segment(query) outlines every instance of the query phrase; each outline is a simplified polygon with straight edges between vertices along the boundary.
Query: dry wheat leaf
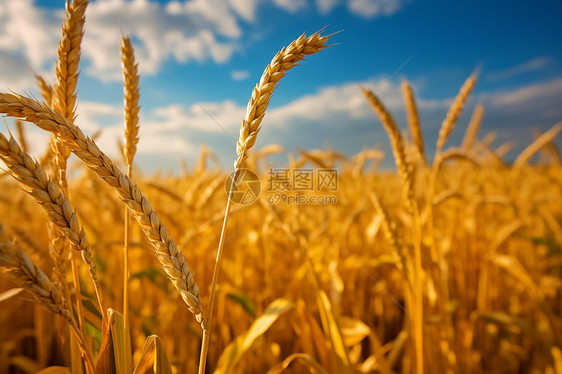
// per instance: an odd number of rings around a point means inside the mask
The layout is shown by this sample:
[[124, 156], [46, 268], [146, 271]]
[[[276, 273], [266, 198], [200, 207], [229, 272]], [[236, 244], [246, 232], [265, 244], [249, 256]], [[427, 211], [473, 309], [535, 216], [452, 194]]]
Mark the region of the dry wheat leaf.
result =
[[308, 354], [304, 353], [296, 353], [289, 356], [274, 368], [267, 372], [267, 374], [279, 374], [289, 367], [290, 364], [295, 361], [298, 361], [309, 368], [311, 373], [327, 374], [327, 372], [313, 357]]
[[241, 359], [251, 348], [254, 342], [268, 330], [279, 317], [294, 307], [294, 303], [286, 299], [279, 298], [273, 301], [259, 318], [255, 320], [246, 333], [236, 338], [235, 341], [227, 346], [219, 359], [215, 374], [229, 373]]
[[70, 369], [66, 367], [57, 366], [54, 366], [43, 369], [36, 374], [71, 374], [71, 373]]
[[17, 295], [23, 291], [25, 289], [21, 288], [13, 288], [0, 294], [0, 302], [6, 301], [7, 300]]
[[107, 325], [105, 325], [102, 338], [102, 344], [96, 367], [96, 373], [101, 374], [128, 374], [133, 371], [132, 354], [129, 331], [125, 331], [125, 326], [123, 316], [118, 312], [110, 308], [107, 310]]
[[364, 339], [370, 335], [371, 330], [366, 324], [359, 320], [351, 317], [345, 316], [340, 317], [341, 330], [343, 337], [345, 345], [349, 347], [359, 343]]
[[339, 361], [342, 370], [346, 372], [351, 370], [351, 363], [350, 363], [347, 351], [341, 331], [339, 327], [335, 316], [333, 313], [332, 307], [328, 297], [323, 290], [319, 290], [317, 294], [318, 303], [320, 315], [325, 334], [327, 334], [331, 343], [333, 351]]
[[162, 374], [172, 374], [171, 365], [162, 346], [161, 339], [155, 335], [150, 335], [146, 340], [142, 350], [141, 357], [138, 362], [133, 373], [134, 374], [143, 374], [147, 373]]

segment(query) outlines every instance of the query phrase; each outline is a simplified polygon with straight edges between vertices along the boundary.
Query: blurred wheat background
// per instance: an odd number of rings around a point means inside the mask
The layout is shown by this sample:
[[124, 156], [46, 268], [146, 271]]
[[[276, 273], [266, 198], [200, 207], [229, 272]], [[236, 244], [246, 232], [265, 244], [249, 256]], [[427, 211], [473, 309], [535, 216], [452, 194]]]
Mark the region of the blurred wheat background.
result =
[[[257, 173], [263, 191], [254, 203], [243, 205], [229, 202], [227, 178], [231, 171], [209, 166], [215, 155], [205, 147], [193, 167], [182, 165], [179, 175], [161, 173], [147, 174], [133, 161], [139, 139], [139, 76], [130, 39], [122, 37], [125, 127], [122, 144], [123, 158], [111, 160], [95, 143], [96, 134], [84, 135], [75, 117], [79, 56], [87, 2], [75, 0], [67, 5], [58, 52], [55, 83], [37, 76], [41, 100], [12, 93], [0, 93], [0, 109], [15, 131], [0, 134], [0, 225], [0, 373], [339, 373], [562, 373], [562, 165], [554, 140], [562, 128], [562, 122], [541, 133], [511, 162], [504, 159], [513, 144], [491, 147], [495, 135], [479, 128], [486, 109], [478, 104], [466, 129], [455, 125], [478, 79], [477, 71], [464, 82], [441, 125], [433, 154], [427, 152], [414, 94], [406, 79], [401, 83], [408, 124], [397, 124], [377, 93], [364, 88], [365, 103], [373, 109], [373, 127], [383, 125], [393, 155], [376, 148], [365, 149], [349, 157], [330, 149], [302, 150], [296, 155], [275, 144], [255, 145], [269, 101], [280, 79], [304, 57], [323, 51], [330, 37], [319, 34], [302, 35], [274, 56], [254, 89], [241, 125], [234, 171], [246, 168]], [[337, 170], [337, 188], [330, 192], [336, 204], [291, 204], [273, 198], [266, 185], [282, 181], [287, 192], [297, 191], [290, 181], [271, 179], [272, 155], [287, 155], [283, 170]], [[26, 130], [33, 125], [52, 133], [50, 148], [37, 160], [29, 154]], [[452, 132], [465, 133], [460, 147], [446, 145]], [[384, 158], [395, 160], [396, 172], [379, 168]], [[326, 191], [300, 192], [306, 198]]]

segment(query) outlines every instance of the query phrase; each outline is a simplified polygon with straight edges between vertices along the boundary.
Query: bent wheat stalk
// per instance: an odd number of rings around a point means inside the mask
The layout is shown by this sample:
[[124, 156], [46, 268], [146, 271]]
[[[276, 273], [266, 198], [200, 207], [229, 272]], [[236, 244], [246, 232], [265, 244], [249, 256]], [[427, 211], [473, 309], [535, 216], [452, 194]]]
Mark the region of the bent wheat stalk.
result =
[[514, 162], [513, 167], [519, 168], [526, 164], [532, 157], [536, 153], [543, 147], [554, 139], [562, 129], [562, 122], [558, 122], [547, 131], [535, 139], [535, 141], [525, 148], [519, 155]]
[[33, 99], [13, 94], [0, 93], [0, 113], [5, 113], [10, 116], [23, 118], [43, 129], [59, 136], [68, 148], [102, 179], [110, 186], [116, 189], [121, 198], [135, 218], [154, 249], [154, 253], [168, 277], [180, 294], [191, 312], [195, 315], [198, 322], [204, 324], [204, 319], [201, 307], [199, 289], [183, 255], [169, 235], [164, 225], [145, 197], [131, 179], [122, 173], [119, 169], [99, 148], [94, 141], [84, 135], [82, 131], [59, 113]]
[[88, 349], [84, 338], [70, 312], [65, 306], [63, 297], [60, 288], [51, 282], [49, 278], [33, 263], [22, 249], [14, 242], [10, 238], [0, 223], [0, 271], [13, 281], [30, 292], [35, 298], [39, 304], [49, 311], [62, 316], [67, 322], [80, 347], [86, 366], [87, 372], [93, 374], [94, 372], [94, 366], [92, 357]]
[[403, 140], [398, 127], [394, 119], [379, 99], [369, 90], [362, 88], [363, 93], [369, 104], [381, 122], [389, 137], [391, 143], [396, 165], [402, 181], [402, 187], [403, 195], [407, 205], [406, 206], [414, 221], [414, 255], [410, 262], [413, 262], [413, 270], [411, 270], [411, 266], [405, 267], [406, 271], [413, 271], [413, 276], [407, 278], [414, 280], [409, 283], [412, 285], [412, 297], [410, 298], [412, 308], [416, 314], [412, 322], [415, 356], [414, 364], [416, 373], [421, 373], [423, 370], [423, 346], [422, 342], [423, 328], [423, 295], [421, 285], [422, 268], [421, 261], [421, 235], [419, 222], [420, 220], [417, 204], [415, 197], [414, 180], [415, 182], [414, 170], [410, 162], [406, 156]]
[[319, 31], [307, 37], [304, 33], [297, 39], [277, 53], [268, 65], [253, 90], [247, 106], [247, 110], [241, 125], [239, 137], [236, 147], [237, 158], [234, 162], [234, 173], [232, 179], [232, 183], [229, 194], [219, 241], [216, 259], [212, 280], [209, 307], [207, 315], [208, 321], [203, 330], [203, 335], [199, 366], [199, 374], [203, 374], [205, 371], [207, 354], [210, 341], [211, 327], [217, 283], [223, 251], [225, 233], [231, 206], [231, 193], [239, 170], [248, 156], [248, 152], [255, 144], [267, 108], [272, 95], [280, 80], [293, 67], [306, 56], [314, 54], [327, 47], [326, 43], [331, 36], [321, 36]]
[[80, 253], [82, 258], [89, 268], [89, 273], [92, 280], [101, 312], [103, 309], [103, 299], [97, 276], [96, 264], [92, 257], [91, 249], [85, 233], [79, 222], [75, 212], [64, 194], [57, 184], [48, 178], [40, 166], [28, 154], [23, 151], [11, 136], [9, 140], [0, 132], [0, 158], [9, 169], [11, 175], [21, 183], [27, 191], [46, 211], [52, 221], [70, 242], [72, 248]]
[[415, 202], [414, 191], [414, 175], [411, 163], [407, 159], [403, 140], [398, 127], [394, 119], [381, 102], [373, 93], [372, 91], [362, 88], [363, 93], [372, 109], [379, 118], [384, 128], [388, 134], [391, 144], [397, 168], [403, 183], [403, 194], [406, 201], [408, 209], [412, 211]]

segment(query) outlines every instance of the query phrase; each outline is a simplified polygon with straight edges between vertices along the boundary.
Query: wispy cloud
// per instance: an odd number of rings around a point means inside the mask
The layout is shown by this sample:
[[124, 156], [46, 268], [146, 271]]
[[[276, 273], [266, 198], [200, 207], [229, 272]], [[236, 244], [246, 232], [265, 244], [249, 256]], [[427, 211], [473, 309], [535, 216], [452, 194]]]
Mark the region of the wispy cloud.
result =
[[551, 59], [547, 57], [541, 56], [542, 57], [537, 57], [523, 63], [506, 69], [502, 71], [494, 72], [486, 74], [486, 79], [493, 82], [504, 80], [520, 75], [542, 69], [546, 67], [551, 63]]
[[239, 81], [248, 79], [250, 75], [250, 72], [246, 70], [233, 70], [231, 73], [231, 78], [236, 81]]
[[290, 12], [295, 12], [307, 6], [307, 1], [305, 0], [274, 0], [274, 2], [277, 6], [286, 10]]
[[357, 16], [364, 18], [373, 18], [375, 17], [392, 15], [402, 8], [403, 4], [409, 0], [346, 0], [348, 1], [340, 0], [314, 0], [315, 4], [318, 10], [321, 14], [329, 14], [334, 9], [341, 6], [346, 6], [349, 12]]
[[500, 92], [492, 94], [486, 94], [482, 96], [487, 99], [493, 107], [508, 107], [517, 110], [528, 110], [530, 105], [543, 104], [555, 108], [562, 115], [562, 78], [554, 80], [532, 84], [507, 92]]
[[[261, 0], [203, 0], [159, 2], [152, 0], [102, 0], [90, 2], [86, 15], [86, 29], [82, 46], [82, 71], [88, 75], [104, 82], [117, 81], [121, 79], [119, 52], [121, 31], [132, 38], [142, 76], [158, 73], [160, 63], [171, 61], [180, 63], [212, 61], [219, 64], [229, 61], [233, 55], [242, 49], [245, 25], [255, 22]], [[64, 10], [39, 7], [34, 0], [0, 0], [0, 67], [3, 71], [1, 83], [4, 88], [29, 89], [34, 87], [33, 77], [22, 79], [22, 68], [44, 75], [52, 76]], [[350, 0], [345, 5], [352, 14], [368, 18], [395, 13], [405, 0]], [[294, 12], [306, 8], [311, 8], [322, 14], [328, 13], [336, 7], [345, 4], [337, 0], [274, 0], [273, 5], [287, 12]]]

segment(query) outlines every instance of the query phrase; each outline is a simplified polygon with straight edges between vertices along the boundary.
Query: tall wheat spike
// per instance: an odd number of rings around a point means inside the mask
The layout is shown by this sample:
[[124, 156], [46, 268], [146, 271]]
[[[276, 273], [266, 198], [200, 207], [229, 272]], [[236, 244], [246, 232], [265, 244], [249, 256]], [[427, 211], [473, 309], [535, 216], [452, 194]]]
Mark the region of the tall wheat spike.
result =
[[541, 135], [532, 143], [523, 150], [519, 155], [514, 162], [514, 167], [521, 167], [527, 163], [535, 153], [539, 151], [545, 145], [552, 141], [562, 129], [562, 122], [558, 122], [548, 130]]
[[25, 133], [23, 121], [19, 120], [21, 119], [16, 119], [16, 125], [17, 129], [18, 139], [21, 145], [22, 150], [27, 153], [28, 148]]
[[304, 34], [277, 53], [266, 68], [262, 75], [260, 80], [253, 90], [251, 97], [247, 106], [247, 110], [240, 129], [240, 133], [236, 148], [236, 152], [238, 156], [234, 163], [234, 168], [239, 169], [248, 156], [247, 152], [254, 146], [258, 134], [261, 128], [261, 124], [263, 119], [271, 97], [280, 79], [284, 77], [287, 72], [306, 56], [314, 54], [327, 47], [326, 43], [331, 36], [322, 36], [317, 32], [308, 37]]
[[441, 126], [436, 146], [436, 154], [442, 151], [445, 143], [446, 142], [455, 126], [457, 120], [461, 113], [468, 98], [476, 83], [478, 75], [477, 73], [473, 73], [464, 83], [452, 104]]
[[407, 80], [403, 80], [401, 86], [405, 104], [409, 129], [412, 140], [420, 157], [424, 164], [426, 163], [425, 149], [424, 145], [423, 136], [421, 130], [420, 120], [415, 101], [412, 89]]
[[477, 133], [481, 123], [483, 117], [484, 111], [484, 107], [482, 103], [478, 103], [475, 108], [464, 136], [461, 147], [463, 151], [467, 152], [471, 149], [476, 139]]
[[90, 138], [86, 137], [78, 127], [69, 121], [59, 113], [33, 99], [12, 94], [0, 93], [0, 113], [5, 113], [10, 116], [22, 118], [37, 125], [44, 130], [56, 134], [74, 154], [110, 186], [116, 189], [154, 248], [155, 254], [167, 275], [178, 291], [190, 310], [196, 317], [199, 322], [204, 322], [201, 306], [199, 289], [183, 255], [178, 249], [175, 243], [170, 237], [163, 223], [142, 193], [129, 177], [122, 173], [119, 169], [99, 148]]
[[129, 38], [123, 37], [121, 44], [121, 59], [124, 81], [123, 89], [124, 93], [124, 102], [125, 122], [124, 120], [125, 133], [124, 152], [126, 164], [129, 166], [133, 164], [133, 160], [139, 138], [139, 128], [138, 124], [139, 120], [139, 83], [138, 64], [135, 63], [134, 51], [131, 42]]
[[35, 75], [37, 85], [40, 91], [42, 97], [46, 104], [50, 106], [52, 105], [53, 89], [52, 85], [46, 82], [44, 78], [43, 77], [39, 75]]
[[400, 132], [394, 119], [381, 102], [369, 89], [362, 88], [363, 93], [372, 109], [379, 118], [384, 128], [388, 134], [391, 144], [397, 168], [403, 184], [403, 194], [409, 209], [413, 209], [414, 197], [414, 175], [412, 167], [410, 163], [407, 159], [403, 140]]
[[[138, 67], [135, 61], [133, 48], [129, 38], [122, 37], [121, 48], [121, 60], [124, 79], [123, 89], [124, 93], [124, 127], [125, 133], [123, 150], [125, 161], [127, 165], [127, 175], [132, 178], [132, 171], [133, 161], [139, 137], [139, 97], [139, 80]], [[125, 206], [124, 254], [124, 270], [123, 313], [126, 327], [128, 327], [129, 319], [129, 308], [128, 304], [129, 296], [129, 239], [130, 231], [129, 212]]]
[[[254, 88], [247, 106], [247, 110], [241, 125], [239, 137], [236, 146], [237, 157], [234, 163], [233, 185], [236, 178], [237, 172], [248, 157], [248, 151], [254, 146], [267, 108], [272, 95], [279, 82], [289, 70], [308, 55], [314, 54], [327, 47], [326, 43], [331, 36], [321, 36], [319, 31], [307, 37], [304, 33], [298, 38], [278, 52], [267, 66], [258, 82]], [[216, 293], [216, 288], [222, 256], [226, 228], [231, 207], [231, 199], [229, 194], [220, 237], [212, 280], [208, 315], [208, 321], [204, 330], [199, 366], [199, 374], [205, 373], [207, 353], [210, 341], [212, 316]]]
[[[56, 65], [56, 81], [53, 89], [52, 102], [53, 108], [64, 116], [70, 121], [74, 121], [75, 117], [77, 89], [78, 71], [86, 8], [88, 4], [88, 0], [74, 0], [71, 2], [67, 0], [65, 16], [62, 26], [62, 33], [57, 52], [58, 59]], [[66, 161], [71, 153], [59, 142], [55, 141], [53, 145], [56, 151], [55, 156], [55, 161], [57, 168], [58, 178], [64, 191], [67, 191], [66, 170]]]

